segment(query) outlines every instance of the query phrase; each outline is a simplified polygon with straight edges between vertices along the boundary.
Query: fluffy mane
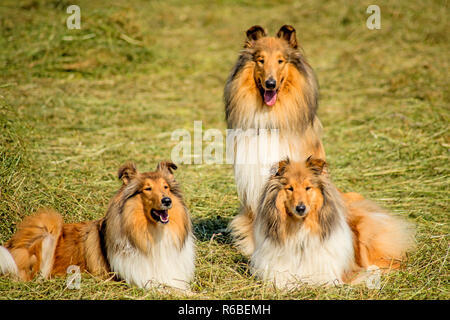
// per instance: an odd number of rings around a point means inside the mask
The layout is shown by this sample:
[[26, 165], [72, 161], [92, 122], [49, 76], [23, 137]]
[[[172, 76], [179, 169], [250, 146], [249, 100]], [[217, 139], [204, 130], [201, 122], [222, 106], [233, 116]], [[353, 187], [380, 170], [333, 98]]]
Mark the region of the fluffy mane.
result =
[[[119, 179], [126, 179], [126, 184], [124, 183], [110, 202], [104, 221], [104, 230], [108, 230], [107, 224], [112, 223], [121, 223], [127, 205], [134, 207], [140, 207], [140, 201], [135, 201], [135, 204], [131, 202], [142, 193], [143, 185], [146, 178], [155, 179], [161, 178], [165, 180], [169, 186], [171, 193], [174, 195], [182, 213], [181, 217], [182, 221], [175, 222], [179, 228], [178, 231], [181, 231], [178, 238], [180, 242], [178, 245], [180, 249], [184, 246], [187, 236], [192, 231], [192, 227], [187, 207], [186, 207], [179, 183], [175, 179], [171, 171], [167, 170], [159, 170], [159, 167], [156, 172], [137, 173], [134, 163], [127, 163], [119, 169], [118, 175]], [[136, 223], [131, 224], [127, 226], [131, 227], [136, 227]], [[133, 175], [128, 168], [132, 168], [135, 172]], [[129, 235], [133, 234], [133, 230], [128, 230]], [[129, 218], [136, 218], [136, 215], [133, 215]]]
[[[257, 212], [257, 224], [261, 224], [263, 232], [274, 241], [281, 245], [286, 241], [286, 237], [291, 236], [299, 230], [303, 225], [307, 225], [310, 230], [317, 233], [322, 241], [326, 240], [337, 223], [340, 215], [343, 218], [346, 214], [346, 207], [338, 190], [330, 180], [328, 175], [314, 175], [312, 181], [320, 190], [323, 198], [323, 204], [318, 212], [313, 212], [312, 216], [308, 217], [304, 223], [298, 224], [293, 227], [285, 221], [286, 214], [286, 210], [280, 202], [280, 192], [287, 183], [286, 179], [283, 175], [283, 171], [278, 168], [278, 164], [272, 168], [272, 172], [279, 170], [273, 175], [271, 176], [264, 187], [260, 200], [260, 205]], [[289, 159], [284, 160], [286, 167], [290, 163]]]
[[[131, 171], [121, 168], [118, 176], [125, 182], [110, 203], [104, 222], [103, 230], [106, 241], [108, 258], [112, 270], [129, 283], [142, 287], [147, 287], [155, 283], [162, 283], [179, 288], [186, 289], [193, 276], [194, 268], [194, 237], [190, 217], [178, 183], [175, 179], [170, 168], [165, 165], [159, 166], [156, 171], [143, 173], [133, 172], [133, 165], [128, 165]], [[150, 208], [146, 208], [141, 199], [146, 178], [156, 181], [162, 178], [168, 184], [172, 198], [172, 207], [170, 211], [170, 223], [163, 225], [158, 222], [150, 222], [147, 216]], [[119, 234], [117, 230], [122, 230]]]
[[80, 271], [86, 271], [93, 275], [106, 276], [112, 271], [118, 279], [124, 280], [129, 284], [144, 288], [148, 288], [154, 285], [165, 285], [187, 290], [194, 274], [195, 262], [195, 246], [190, 217], [182, 196], [180, 188], [172, 173], [177, 167], [171, 162], [160, 162], [154, 172], [139, 173], [133, 163], [127, 163], [119, 169], [118, 176], [123, 182], [122, 186], [110, 202], [105, 216], [97, 220], [66, 224], [60, 214], [50, 209], [42, 209], [22, 221], [13, 237], [0, 248], [0, 274], [8, 273], [23, 280], [31, 280], [38, 272], [45, 278], [53, 276], [66, 275], [70, 266], [77, 266]]
[[[306, 127], [308, 123], [313, 123], [318, 107], [318, 84], [313, 70], [304, 56], [300, 47], [292, 48], [282, 39], [266, 37], [247, 45], [241, 52], [227, 80], [224, 92], [225, 111], [228, 128], [272, 128], [298, 130]], [[268, 108], [263, 104], [259, 90], [254, 80], [255, 53], [264, 46], [270, 46], [271, 42], [282, 47], [288, 60], [288, 76], [280, 93], [280, 108]], [[263, 123], [254, 117], [255, 111], [264, 114], [267, 121]]]
[[323, 159], [309, 157], [306, 161], [300, 162], [280, 161], [274, 169], [263, 190], [253, 228], [255, 248], [251, 258], [252, 271], [261, 278], [274, 281], [277, 286], [297, 285], [303, 282], [314, 284], [357, 283], [370, 274], [367, 270], [380, 270], [387, 272], [392, 269], [400, 268], [408, 251], [414, 248], [414, 228], [409, 222], [384, 210], [356, 193], [342, 193], [335, 187], [330, 178]]
[[[261, 199], [275, 194], [280, 181], [272, 180], [272, 185], [266, 186], [267, 190], [262, 192], [270, 175], [270, 166], [287, 157], [296, 161], [305, 160], [310, 154], [325, 159], [325, 152], [321, 139], [322, 124], [317, 116], [318, 102], [318, 84], [312, 68], [306, 60], [296, 38], [293, 26], [283, 25], [274, 37], [269, 37], [261, 26], [254, 26], [246, 31], [247, 39], [227, 80], [224, 91], [225, 113], [228, 127], [233, 135], [227, 136], [227, 148], [233, 155], [234, 173], [237, 191], [242, 204], [240, 212], [230, 224], [230, 230], [240, 251], [249, 257], [254, 249], [253, 223], [261, 202], [273, 211], [276, 207], [275, 198]], [[272, 89], [267, 87], [268, 80], [274, 85]]]

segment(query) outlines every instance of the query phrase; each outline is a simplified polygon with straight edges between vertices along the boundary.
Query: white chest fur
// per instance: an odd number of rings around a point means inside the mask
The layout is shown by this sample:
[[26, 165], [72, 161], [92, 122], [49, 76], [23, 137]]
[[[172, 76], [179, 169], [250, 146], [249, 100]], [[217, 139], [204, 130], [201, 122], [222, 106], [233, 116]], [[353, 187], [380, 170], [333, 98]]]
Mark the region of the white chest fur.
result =
[[148, 252], [142, 252], [131, 245], [127, 239], [117, 239], [115, 244], [116, 250], [108, 256], [111, 268], [113, 272], [117, 273], [119, 277], [128, 283], [143, 288], [148, 288], [155, 285], [161, 284], [185, 290], [189, 288], [189, 282], [193, 279], [195, 252], [193, 235], [189, 234], [183, 247], [178, 249], [168, 228], [160, 226], [160, 233]]
[[293, 161], [301, 161], [306, 153], [298, 142], [301, 138], [293, 134], [280, 134], [278, 130], [261, 129], [259, 130], [249, 129], [241, 131], [237, 130], [234, 134], [234, 139], [229, 142], [234, 144], [227, 146], [234, 149], [234, 170], [235, 178], [238, 194], [242, 202], [256, 212], [256, 210], [262, 189], [270, 174], [270, 168], [279, 161], [288, 157]]
[[316, 285], [327, 284], [341, 284], [344, 272], [350, 268], [354, 260], [354, 252], [352, 242], [352, 235], [350, 229], [342, 218], [327, 239], [323, 241], [316, 235], [311, 234], [304, 227], [293, 237], [287, 239], [286, 243], [282, 245], [276, 243], [261, 232], [259, 228], [255, 228], [255, 250], [251, 258], [252, 271], [260, 278], [270, 281], [274, 281], [277, 287], [294, 287], [301, 283], [307, 283]]

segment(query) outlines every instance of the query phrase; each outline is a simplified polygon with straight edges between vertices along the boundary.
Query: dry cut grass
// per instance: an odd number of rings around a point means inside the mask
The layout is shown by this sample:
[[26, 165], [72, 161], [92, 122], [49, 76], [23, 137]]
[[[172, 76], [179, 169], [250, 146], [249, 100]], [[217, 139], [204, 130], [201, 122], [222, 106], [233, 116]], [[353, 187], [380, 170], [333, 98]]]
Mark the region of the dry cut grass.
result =
[[417, 250], [410, 255], [406, 269], [383, 277], [380, 290], [370, 290], [363, 285], [326, 288], [304, 287], [294, 291], [280, 291], [253, 278], [249, 271], [248, 262], [233, 246], [224, 229], [240, 207], [230, 165], [181, 165], [178, 174], [193, 218], [198, 245], [195, 276], [191, 297], [157, 290], [143, 291], [118, 282], [103, 281], [84, 274], [80, 291], [66, 289], [65, 279], [37, 280], [22, 284], [0, 276], [0, 299], [171, 299], [176, 298], [211, 299], [449, 299], [449, 96], [449, 46], [448, 2], [377, 1], [382, 14], [381, 30], [370, 31], [365, 27], [367, 2], [330, 1], [237, 1], [233, 2], [215, 1], [77, 1], [82, 13], [81, 30], [68, 30], [65, 25], [67, 1], [5, 0], [0, 5], [0, 242], [6, 241], [13, 233], [18, 222], [41, 206], [55, 207], [70, 222], [99, 218], [104, 214], [109, 200], [119, 186], [115, 173], [120, 164], [132, 158], [142, 170], [152, 169], [159, 160], [170, 158], [170, 151], [177, 142], [170, 139], [171, 132], [182, 127], [193, 132], [193, 121], [202, 120], [204, 130], [214, 128], [225, 130], [222, 94], [224, 83], [241, 47], [245, 30], [253, 24], [262, 24], [272, 33], [287, 22], [297, 28], [299, 39], [319, 79], [321, 94], [319, 114], [324, 126], [324, 143], [335, 182], [342, 190], [359, 192], [417, 224]]

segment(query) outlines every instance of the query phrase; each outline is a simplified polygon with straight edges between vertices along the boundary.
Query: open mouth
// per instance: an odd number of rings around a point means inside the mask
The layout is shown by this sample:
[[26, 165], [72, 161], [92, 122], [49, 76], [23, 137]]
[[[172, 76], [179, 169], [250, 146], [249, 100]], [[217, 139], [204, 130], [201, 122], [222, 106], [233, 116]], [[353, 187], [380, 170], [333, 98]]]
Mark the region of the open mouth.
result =
[[264, 103], [269, 106], [273, 106], [276, 102], [277, 98], [277, 90], [264, 90], [263, 88], [264, 92], [263, 95]]
[[161, 222], [161, 223], [165, 224], [169, 222], [169, 217], [168, 210], [161, 210], [151, 209], [151, 214], [153, 218], [157, 221]]
[[267, 89], [262, 85], [261, 81], [256, 82], [258, 83], [259, 90], [265, 104], [270, 107], [274, 106], [277, 100], [277, 98], [278, 92], [282, 85], [284, 80], [284, 78], [282, 78], [277, 89], [271, 90], [272, 89]]

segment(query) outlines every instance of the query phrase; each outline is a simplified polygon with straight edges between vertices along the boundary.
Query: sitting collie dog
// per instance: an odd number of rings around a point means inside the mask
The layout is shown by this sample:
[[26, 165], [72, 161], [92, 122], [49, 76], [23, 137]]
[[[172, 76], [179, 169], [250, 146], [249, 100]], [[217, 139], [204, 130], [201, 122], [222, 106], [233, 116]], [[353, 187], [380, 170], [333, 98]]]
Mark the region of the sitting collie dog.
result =
[[0, 274], [11, 274], [23, 280], [29, 280], [38, 274], [46, 278], [66, 274], [68, 267], [72, 265], [79, 266], [81, 271], [86, 271], [95, 275], [104, 276], [111, 272], [128, 283], [143, 288], [148, 288], [153, 285], [166, 285], [180, 289], [187, 289], [194, 273], [195, 248], [190, 218], [181, 193], [180, 188], [173, 175], [176, 165], [170, 162], [160, 162], [154, 172], [139, 173], [133, 163], [128, 163], [119, 168], [118, 175], [124, 184], [111, 201], [105, 217], [95, 221], [68, 224], [64, 224], [61, 215], [51, 210], [40, 210], [34, 215], [25, 218], [14, 235], [4, 246], [0, 246]]
[[295, 29], [290, 25], [281, 26], [276, 37], [268, 37], [261, 26], [253, 26], [246, 32], [247, 38], [243, 49], [227, 81], [224, 92], [225, 111], [228, 129], [232, 129], [233, 139], [227, 139], [227, 150], [233, 150], [234, 171], [238, 194], [242, 205], [241, 211], [230, 224], [230, 228], [237, 245], [245, 255], [251, 255], [253, 251], [253, 237], [243, 237], [251, 231], [262, 189], [269, 175], [272, 164], [288, 157], [297, 161], [305, 160], [311, 154], [319, 158], [326, 157], [320, 136], [322, 127], [316, 114], [318, 106], [318, 85], [312, 69], [305, 59], [297, 42]]
[[316, 285], [329, 284], [357, 283], [363, 279], [360, 274], [374, 269], [382, 271], [399, 268], [407, 251], [413, 248], [414, 244], [413, 228], [411, 224], [394, 215], [387, 213], [357, 193], [341, 193], [330, 180], [328, 173], [323, 173], [326, 165], [324, 160], [311, 157], [302, 162], [280, 161], [273, 174], [268, 180], [261, 197], [254, 225], [255, 250], [251, 257], [251, 267], [254, 274], [263, 279], [274, 282], [277, 287], [291, 287], [303, 283]]

